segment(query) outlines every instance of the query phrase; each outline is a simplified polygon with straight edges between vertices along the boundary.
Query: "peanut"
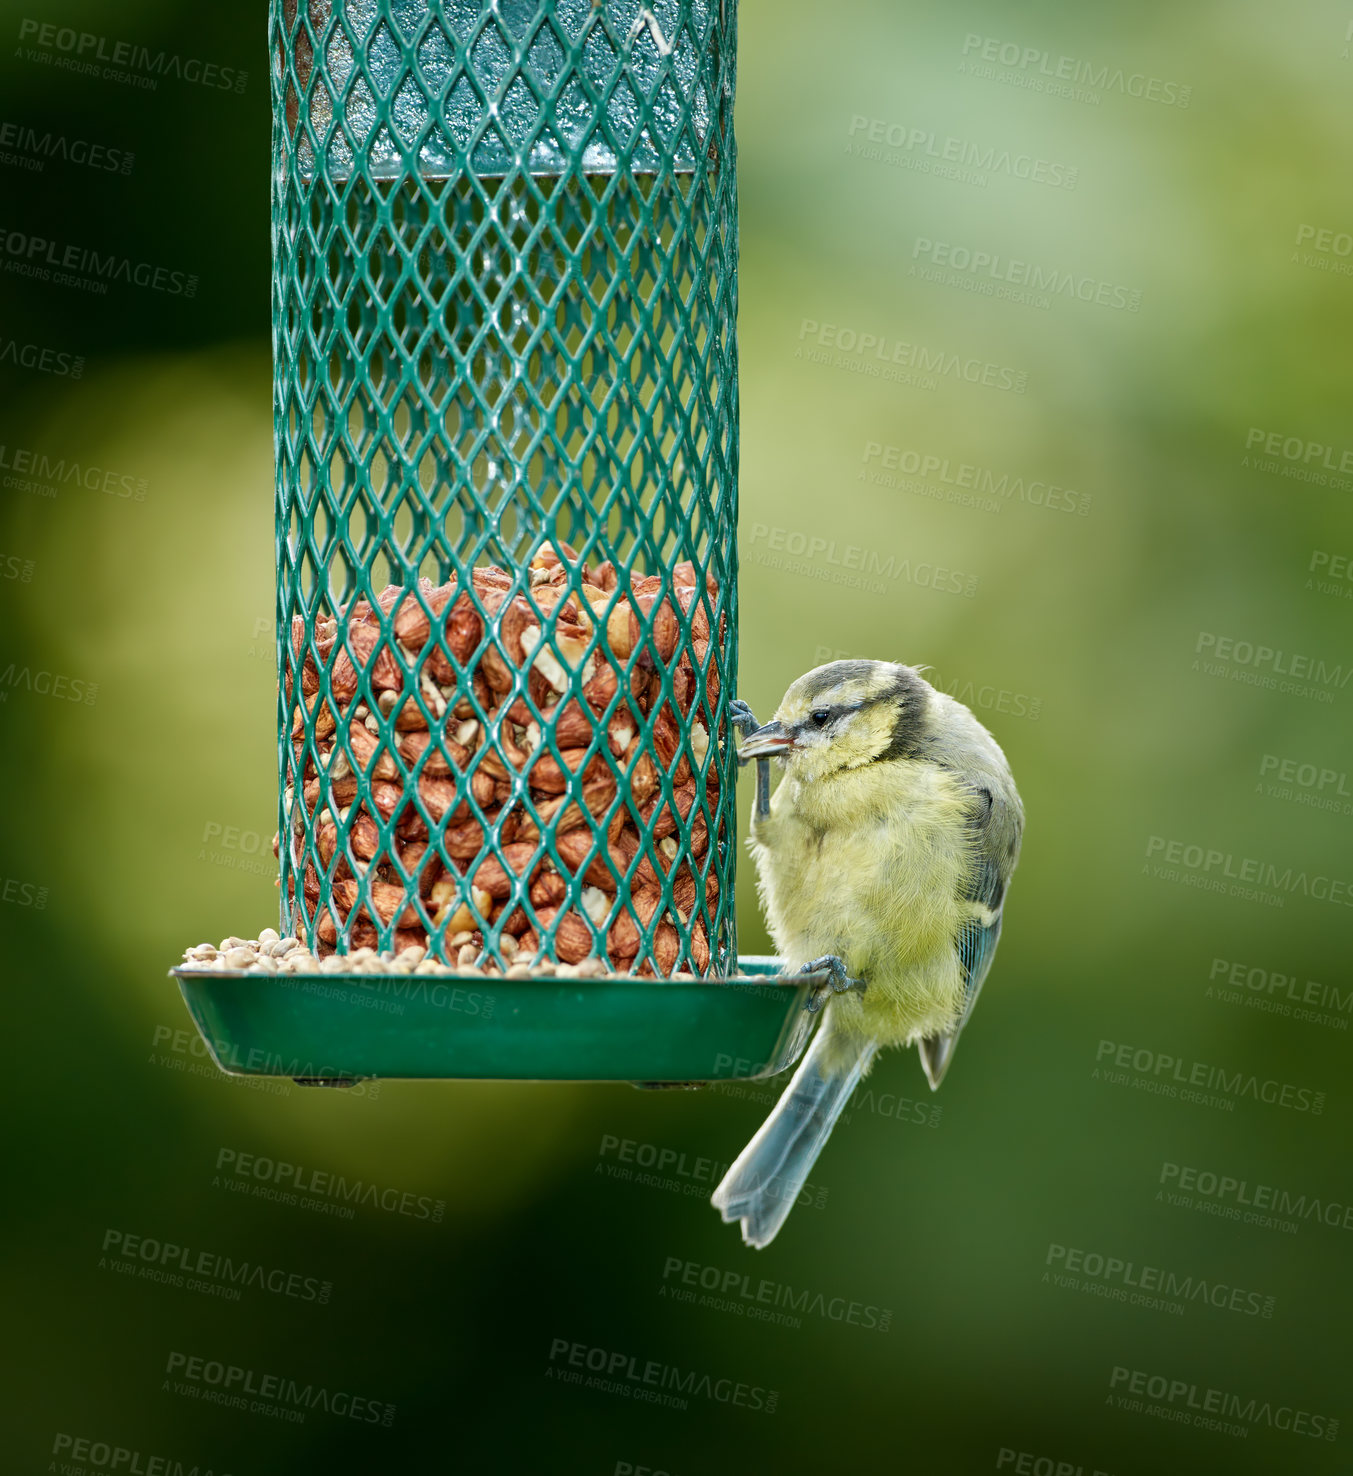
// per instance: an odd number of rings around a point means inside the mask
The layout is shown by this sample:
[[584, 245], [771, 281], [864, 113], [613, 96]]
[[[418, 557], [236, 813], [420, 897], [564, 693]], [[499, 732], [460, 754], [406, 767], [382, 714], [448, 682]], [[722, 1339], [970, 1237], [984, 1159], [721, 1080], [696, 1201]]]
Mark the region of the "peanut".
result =
[[[682, 563], [666, 578], [620, 570], [607, 560], [590, 570], [557, 541], [536, 555], [525, 591], [521, 578], [488, 564], [438, 586], [421, 577], [415, 589], [391, 584], [336, 618], [292, 619], [284, 675], [293, 739], [287, 770], [293, 893], [303, 891], [316, 948], [375, 946], [391, 937], [421, 971], [429, 919], [452, 952], [463, 944], [478, 958], [485, 927], [499, 932], [502, 959], [544, 966], [540, 941], [556, 923], [555, 960], [601, 966], [598, 943], [614, 963], [666, 977], [676, 965], [706, 970], [711, 954], [701, 904], [713, 916], [720, 900], [715, 869], [696, 870], [711, 841], [703, 806], [716, 813], [719, 773], [708, 757], [718, 675], [712, 628], [725, 629], [717, 582]], [[331, 906], [321, 910], [319, 866], [330, 876]], [[661, 881], [671, 874], [670, 912], [660, 914]], [[650, 927], [651, 956], [637, 958], [643, 927]], [[326, 667], [333, 702], [319, 700]], [[314, 863], [306, 865], [307, 816]]]
[[555, 908], [546, 908], [538, 913], [537, 919], [541, 933], [548, 933], [551, 924], [556, 924], [554, 935], [555, 955], [561, 961], [567, 963], [577, 963], [590, 954], [593, 946], [593, 934], [585, 921], [575, 910], [561, 911]]
[[505, 899], [510, 895], [513, 878], [527, 876], [533, 868], [532, 863], [538, 855], [537, 848], [528, 842], [504, 846], [502, 862], [492, 856], [479, 866], [474, 875], [474, 885], [484, 890], [492, 897], [499, 900]]

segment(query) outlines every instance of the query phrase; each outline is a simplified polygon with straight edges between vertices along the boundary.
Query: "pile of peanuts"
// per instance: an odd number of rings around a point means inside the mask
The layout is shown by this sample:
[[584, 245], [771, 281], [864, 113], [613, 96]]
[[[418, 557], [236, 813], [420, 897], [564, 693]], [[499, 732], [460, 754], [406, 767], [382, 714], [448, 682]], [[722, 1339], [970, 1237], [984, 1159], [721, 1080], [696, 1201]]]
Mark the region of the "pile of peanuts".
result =
[[[339, 620], [292, 621], [291, 644], [301, 692], [293, 698], [292, 668], [285, 675], [293, 722], [285, 814], [291, 818], [292, 901], [300, 876], [317, 955], [377, 947], [376, 919], [395, 926], [393, 950], [419, 947], [446, 960], [485, 943], [485, 926], [502, 926], [500, 953], [545, 958], [539, 931], [554, 923], [554, 957], [562, 965], [597, 957], [614, 971], [669, 976], [679, 969], [706, 973], [711, 949], [700, 901], [712, 919], [720, 895], [715, 867], [700, 875], [711, 846], [700, 790], [711, 815], [717, 814], [719, 778], [712, 754], [702, 781], [719, 690], [718, 662], [709, 652], [716, 583], [686, 563], [675, 567], [669, 600], [658, 576], [626, 575], [608, 562], [588, 567], [567, 547], [543, 550], [531, 564], [530, 599], [512, 592], [513, 577], [493, 564], [472, 569], [474, 592], [492, 622], [489, 642], [474, 603], [457, 582], [385, 587], [373, 606], [360, 600]], [[509, 904], [515, 877], [525, 877], [531, 910]], [[320, 877], [338, 853], [328, 906], [320, 906]], [[655, 924], [651, 957], [640, 958], [640, 924]], [[689, 617], [692, 638], [677, 655], [681, 627], [673, 599]], [[375, 814], [358, 796], [357, 771], [367, 775]], [[319, 667], [329, 667], [333, 705], [320, 697]], [[659, 870], [672, 878], [672, 905], [662, 908]], [[638, 856], [627, 907], [616, 891]], [[440, 830], [450, 870], [438, 858], [428, 825]], [[544, 850], [541, 831], [552, 827], [559, 867]], [[377, 714], [359, 690], [359, 671], [369, 679]], [[488, 734], [466, 692], [469, 684], [488, 719]], [[670, 671], [672, 698], [663, 700], [661, 661]], [[658, 764], [671, 780], [672, 800], [663, 798]], [[569, 881], [580, 877], [576, 905], [569, 905]], [[466, 777], [483, 822], [462, 793]], [[595, 628], [604, 621], [604, 637], [588, 652]], [[569, 777], [578, 776], [578, 795], [567, 794]], [[313, 826], [313, 851], [306, 848], [307, 821]]]

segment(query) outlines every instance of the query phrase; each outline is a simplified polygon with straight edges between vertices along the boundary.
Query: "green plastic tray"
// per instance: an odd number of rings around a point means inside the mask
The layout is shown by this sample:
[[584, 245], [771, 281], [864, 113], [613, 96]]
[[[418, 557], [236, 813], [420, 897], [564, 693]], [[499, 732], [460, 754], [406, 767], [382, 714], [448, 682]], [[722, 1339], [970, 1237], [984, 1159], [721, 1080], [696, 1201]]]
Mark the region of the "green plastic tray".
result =
[[326, 974], [279, 976], [189, 967], [172, 969], [190, 1014], [219, 1068], [229, 1074], [289, 1077], [304, 1084], [343, 1086], [366, 1078], [622, 1081], [645, 1085], [671, 1085], [767, 1077], [784, 1070], [800, 1058], [817, 1018], [806, 1007], [815, 990], [826, 987], [825, 974], [778, 975], [778, 959], [743, 955], [740, 972], [759, 976], [758, 982], [710, 980], [688, 983], [645, 980], [571, 979], [512, 980], [501, 976]]

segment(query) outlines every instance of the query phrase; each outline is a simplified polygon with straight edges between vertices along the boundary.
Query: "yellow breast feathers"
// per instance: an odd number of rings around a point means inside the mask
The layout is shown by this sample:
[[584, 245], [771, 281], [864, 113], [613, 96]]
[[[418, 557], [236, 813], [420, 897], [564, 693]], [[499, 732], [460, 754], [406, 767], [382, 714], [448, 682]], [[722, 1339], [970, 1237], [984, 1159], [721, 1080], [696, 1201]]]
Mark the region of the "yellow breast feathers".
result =
[[832, 1005], [837, 1027], [866, 1029], [888, 1045], [950, 1027], [961, 1007], [964, 984], [953, 941], [974, 907], [961, 896], [976, 867], [965, 817], [972, 807], [972, 795], [946, 770], [924, 761], [895, 761], [850, 769], [803, 786], [787, 777], [773, 797], [770, 817], [753, 826], [751, 838], [768, 925], [780, 954], [794, 967], [823, 954], [836, 953], [870, 986], [866, 995], [840, 998]]

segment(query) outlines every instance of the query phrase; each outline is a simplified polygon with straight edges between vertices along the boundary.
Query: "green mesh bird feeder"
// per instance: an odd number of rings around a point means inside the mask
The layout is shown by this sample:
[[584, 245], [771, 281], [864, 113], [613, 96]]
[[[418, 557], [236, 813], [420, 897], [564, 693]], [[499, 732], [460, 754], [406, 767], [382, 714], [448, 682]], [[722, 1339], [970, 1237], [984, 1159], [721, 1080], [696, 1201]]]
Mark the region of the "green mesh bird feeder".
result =
[[736, 680], [736, 205], [732, 127], [733, 15], [716, 0], [592, 4], [590, 0], [355, 0], [299, 6], [286, 0], [275, 9], [274, 302], [284, 924], [322, 949], [395, 948], [415, 936], [442, 958], [471, 942], [498, 963], [520, 956], [660, 973], [724, 971], [735, 956], [733, 767], [725, 711]]
[[[735, 761], [728, 711], [737, 681], [737, 201], [733, 139], [736, 0], [277, 0], [270, 16], [273, 69], [273, 301], [279, 662], [281, 928], [321, 955], [426, 948], [428, 960], [491, 969], [516, 1031], [498, 1035], [444, 1010], [398, 1021], [344, 1015], [298, 989], [230, 993], [179, 970], [190, 1008], [214, 1048], [253, 1036], [343, 1057], [349, 1074], [704, 1078], [780, 1069], [802, 1048], [809, 980], [741, 987], [717, 981], [771, 970], [774, 961], [738, 960], [734, 913]], [[588, 991], [522, 979], [568, 965], [592, 968]]]

